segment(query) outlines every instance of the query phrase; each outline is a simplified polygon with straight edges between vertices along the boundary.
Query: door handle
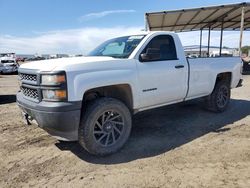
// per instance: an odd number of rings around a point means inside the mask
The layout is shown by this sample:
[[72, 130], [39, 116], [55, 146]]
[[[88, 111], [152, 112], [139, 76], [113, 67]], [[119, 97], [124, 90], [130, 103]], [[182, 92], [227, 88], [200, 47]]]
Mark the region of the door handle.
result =
[[177, 69], [184, 68], [184, 65], [176, 65], [175, 68]]

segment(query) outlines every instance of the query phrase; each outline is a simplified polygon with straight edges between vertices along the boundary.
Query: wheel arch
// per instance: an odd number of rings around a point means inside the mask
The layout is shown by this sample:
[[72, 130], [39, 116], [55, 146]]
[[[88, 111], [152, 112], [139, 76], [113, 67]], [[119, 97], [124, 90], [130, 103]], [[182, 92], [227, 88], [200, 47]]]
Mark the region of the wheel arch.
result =
[[223, 72], [218, 74], [217, 74], [214, 86], [214, 88], [216, 84], [220, 81], [224, 81], [228, 82], [228, 83], [230, 86], [231, 88], [232, 76], [232, 72]]
[[133, 113], [133, 98], [132, 89], [130, 85], [128, 84], [118, 84], [114, 85], [110, 85], [93, 88], [89, 89], [84, 92], [82, 101], [83, 105], [82, 105], [83, 107], [89, 102], [97, 98], [102, 97], [109, 97], [117, 99], [121, 101], [127, 106], [131, 113]]

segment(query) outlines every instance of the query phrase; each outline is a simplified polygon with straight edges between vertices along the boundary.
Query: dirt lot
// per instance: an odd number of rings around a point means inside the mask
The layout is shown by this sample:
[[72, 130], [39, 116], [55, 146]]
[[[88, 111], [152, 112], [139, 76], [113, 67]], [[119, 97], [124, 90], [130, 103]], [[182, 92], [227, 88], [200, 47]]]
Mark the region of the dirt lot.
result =
[[61, 187], [66, 185], [80, 187], [250, 187], [250, 76], [244, 76], [244, 87], [233, 90], [231, 103], [229, 108], [225, 113], [215, 114], [201, 109], [200, 103], [194, 102], [152, 110], [134, 116], [132, 134], [128, 142], [120, 152], [109, 157], [101, 158], [90, 156], [76, 143], [60, 142], [50, 136], [43, 130], [34, 126], [25, 127], [20, 117], [20, 112], [15, 102], [15, 94], [18, 89], [15, 75], [0, 76], [0, 187], [14, 187], [29, 186], [50, 187], [54, 186]]

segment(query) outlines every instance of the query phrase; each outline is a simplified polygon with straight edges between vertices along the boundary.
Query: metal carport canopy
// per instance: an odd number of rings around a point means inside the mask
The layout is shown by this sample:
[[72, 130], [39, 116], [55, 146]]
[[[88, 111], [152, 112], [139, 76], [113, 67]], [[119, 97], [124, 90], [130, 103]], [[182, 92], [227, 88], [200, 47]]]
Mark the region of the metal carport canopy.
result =
[[242, 28], [241, 25], [242, 12], [244, 16], [244, 30], [250, 30], [250, 2], [243, 2], [245, 3], [232, 4], [216, 6], [204, 7], [199, 8], [187, 9], [168, 11], [156, 12], [146, 13], [146, 21], [147, 29], [153, 31], [159, 30], [181, 32], [185, 31], [206, 30], [210, 29], [213, 30], [221, 30], [221, 29], [230, 31], [235, 30], [239, 30]]

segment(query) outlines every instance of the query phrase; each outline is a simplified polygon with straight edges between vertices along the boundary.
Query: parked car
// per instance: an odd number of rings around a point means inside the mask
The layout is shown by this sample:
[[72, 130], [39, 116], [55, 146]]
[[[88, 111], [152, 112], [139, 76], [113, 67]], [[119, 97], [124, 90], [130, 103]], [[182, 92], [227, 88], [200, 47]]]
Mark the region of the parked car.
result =
[[242, 57], [243, 65], [243, 73], [249, 74], [250, 72], [250, 57], [244, 57], [243, 59]]
[[165, 32], [149, 32], [149, 33], [116, 38], [106, 41], [95, 49], [86, 57], [64, 58], [27, 63], [20, 66], [19, 73], [21, 84], [21, 91], [17, 93], [17, 103], [22, 110], [26, 121], [29, 125], [33, 119], [42, 129], [61, 140], [77, 140], [89, 153], [97, 155], [106, 155], [117, 151], [124, 145], [130, 134], [132, 124], [131, 116], [138, 112], [202, 97], [205, 101], [206, 107], [215, 112], [222, 112], [227, 109], [230, 99], [230, 93], [232, 88], [241, 86], [242, 80], [242, 60], [238, 57], [199, 58], [187, 59], [177, 34]]
[[196, 54], [191, 54], [186, 57], [191, 58], [198, 58], [200, 56]]
[[17, 73], [19, 65], [15, 60], [16, 59], [14, 59], [10, 57], [1, 57], [0, 60], [0, 73], [4, 74], [9, 73]]
[[28, 58], [27, 61], [36, 61], [45, 60], [47, 58], [43, 57], [37, 56], [36, 57]]

